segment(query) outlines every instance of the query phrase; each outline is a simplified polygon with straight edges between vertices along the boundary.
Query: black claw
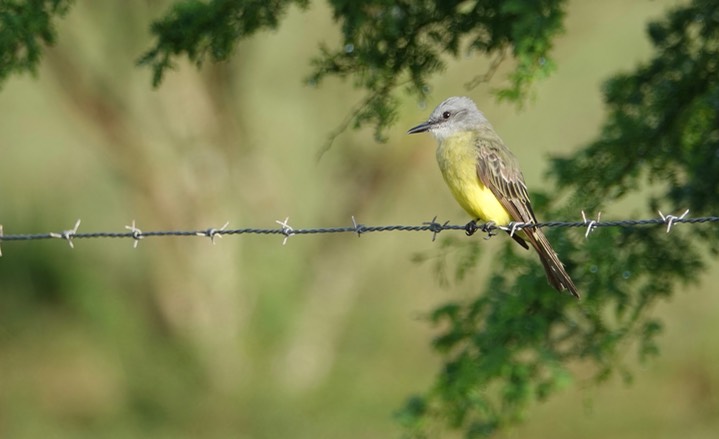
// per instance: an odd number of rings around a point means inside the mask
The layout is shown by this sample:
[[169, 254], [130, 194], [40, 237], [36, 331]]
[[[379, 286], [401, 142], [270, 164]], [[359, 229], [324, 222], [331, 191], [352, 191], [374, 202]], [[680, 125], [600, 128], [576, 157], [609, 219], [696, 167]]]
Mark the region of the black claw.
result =
[[486, 240], [492, 237], [497, 235], [496, 230], [497, 230], [496, 223], [492, 221], [490, 221], [485, 223], [481, 226], [481, 230], [487, 234]]
[[480, 219], [476, 219], [476, 220], [469, 221], [465, 227], [464, 225], [464, 233], [468, 234], [467, 235], [467, 236], [471, 236], [475, 234], [478, 230], [483, 230], [485, 229], [481, 228], [485, 226], [480, 227], [477, 223]]
[[467, 236], [472, 236], [476, 231], [480, 230], [480, 228], [477, 224], [477, 220], [473, 220], [471, 221], [465, 225], [465, 232]]

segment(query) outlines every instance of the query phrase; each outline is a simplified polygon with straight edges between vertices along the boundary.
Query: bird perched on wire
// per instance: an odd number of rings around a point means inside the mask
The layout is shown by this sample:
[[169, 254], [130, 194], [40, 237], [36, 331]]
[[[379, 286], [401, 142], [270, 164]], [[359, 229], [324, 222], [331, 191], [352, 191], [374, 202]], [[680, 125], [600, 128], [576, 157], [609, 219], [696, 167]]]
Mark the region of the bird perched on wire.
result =
[[[508, 227], [511, 223], [528, 224], [537, 223], [530, 201], [527, 188], [516, 158], [495, 131], [485, 116], [469, 97], [450, 97], [435, 108], [427, 121], [409, 129], [408, 134], [431, 132], [438, 142], [436, 157], [444, 179], [458, 203], [474, 218], [468, 225], [467, 233], [471, 235], [477, 230], [476, 221], [481, 219], [491, 225]], [[559, 291], [569, 290], [575, 297], [580, 298], [578, 290], [541, 229], [526, 226], [511, 233], [512, 238], [526, 249], [531, 245], [537, 252], [545, 270], [549, 284]]]

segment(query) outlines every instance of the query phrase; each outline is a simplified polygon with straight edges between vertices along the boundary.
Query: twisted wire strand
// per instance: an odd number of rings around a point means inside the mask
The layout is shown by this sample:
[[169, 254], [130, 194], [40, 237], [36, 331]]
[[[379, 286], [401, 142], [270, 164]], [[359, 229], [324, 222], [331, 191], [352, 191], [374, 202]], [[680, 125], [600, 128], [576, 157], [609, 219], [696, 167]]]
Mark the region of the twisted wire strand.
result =
[[[383, 225], [373, 226], [356, 223], [353, 217], [353, 226], [299, 228], [293, 228], [288, 223], [289, 219], [277, 222], [281, 227], [267, 228], [247, 228], [227, 229], [228, 222], [221, 228], [210, 228], [202, 230], [172, 230], [142, 231], [134, 225], [125, 227], [129, 230], [125, 232], [78, 232], [79, 220], [73, 229], [57, 232], [26, 234], [4, 234], [0, 225], [0, 242], [41, 240], [62, 238], [70, 242], [77, 239], [129, 238], [136, 240], [152, 237], [208, 237], [214, 240], [216, 236], [233, 235], [283, 235], [287, 237], [295, 235], [308, 235], [338, 233], [355, 233], [359, 235], [367, 233], [384, 232], [431, 232], [435, 235], [446, 230], [468, 230], [468, 225], [462, 225], [436, 222], [436, 217], [430, 221], [417, 225]], [[512, 223], [506, 227], [497, 226], [490, 223], [475, 226], [485, 232], [492, 232], [496, 230], [516, 231], [526, 228], [587, 228], [587, 234], [597, 227], [637, 227], [653, 225], [666, 225], [668, 231], [677, 224], [719, 223], [719, 216], [686, 217], [686, 212], [683, 216], [664, 215], [660, 213], [661, 218], [631, 219], [600, 221], [589, 220], [577, 221], [551, 221], [536, 223]]]

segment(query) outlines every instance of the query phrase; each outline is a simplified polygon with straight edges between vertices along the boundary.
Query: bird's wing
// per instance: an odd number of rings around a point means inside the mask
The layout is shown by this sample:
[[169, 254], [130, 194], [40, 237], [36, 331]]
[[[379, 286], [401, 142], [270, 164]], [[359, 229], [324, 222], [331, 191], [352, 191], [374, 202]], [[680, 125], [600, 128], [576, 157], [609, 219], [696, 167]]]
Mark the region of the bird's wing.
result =
[[530, 201], [526, 185], [517, 160], [500, 139], [484, 139], [478, 140], [477, 149], [478, 153], [477, 172], [480, 181], [491, 190], [514, 221], [526, 223], [537, 222]]
[[[499, 138], [490, 134], [477, 141], [477, 148], [478, 160], [476, 169], [480, 181], [491, 190], [514, 221], [526, 223], [537, 223], [536, 218], [530, 203], [528, 192], [517, 160]], [[525, 239], [537, 251], [546, 273], [550, 284], [559, 291], [568, 289], [575, 297], [579, 298], [579, 292], [556, 254], [541, 229], [524, 230], [523, 238], [516, 234], [512, 234], [513, 239], [528, 249]]]

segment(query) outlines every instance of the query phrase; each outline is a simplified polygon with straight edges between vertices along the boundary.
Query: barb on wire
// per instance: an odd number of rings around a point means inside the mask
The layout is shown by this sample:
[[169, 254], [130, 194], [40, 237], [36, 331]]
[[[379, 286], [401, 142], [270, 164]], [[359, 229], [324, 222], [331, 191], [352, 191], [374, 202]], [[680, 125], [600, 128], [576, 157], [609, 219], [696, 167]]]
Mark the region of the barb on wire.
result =
[[[3, 227], [1, 223], [0, 225], [0, 243], [2, 242], [3, 234]], [[2, 256], [2, 250], [0, 246], [0, 256]]]
[[294, 234], [293, 228], [288, 224], [289, 218], [290, 217], [286, 217], [284, 221], [280, 221], [278, 220], [275, 222], [281, 226], [281, 233], [284, 234], [284, 237], [282, 245], [284, 246], [287, 242], [288, 238]]
[[585, 239], [588, 238], [589, 234], [596, 228], [596, 224], [601, 220], [601, 210], [597, 215], [597, 219], [595, 220], [588, 220], [585, 214], [584, 210], [581, 211], [583, 222], [587, 225], [587, 229], [585, 235]]
[[694, 224], [719, 222], [719, 216], [688, 217], [688, 210], [679, 216], [660, 214], [659, 218], [602, 221], [599, 213], [596, 220], [590, 220], [583, 211], [581, 221], [572, 222], [554, 221], [539, 223], [529, 223], [513, 222], [504, 227], [491, 223], [477, 224], [473, 221], [466, 225], [462, 225], [437, 222], [436, 215], [430, 222], [424, 222], [419, 225], [387, 225], [371, 226], [359, 224], [353, 216], [351, 226], [316, 228], [294, 228], [289, 225], [289, 217], [282, 221], [276, 221], [280, 228], [250, 228], [228, 229], [229, 221], [220, 228], [212, 228], [197, 230], [168, 230], [144, 232], [138, 228], [134, 219], [131, 225], [125, 227], [128, 232], [95, 232], [79, 233], [80, 219], [76, 222], [73, 228], [59, 233], [55, 232], [32, 234], [3, 234], [3, 229], [0, 225], [0, 243], [12, 241], [26, 241], [48, 239], [65, 239], [72, 249], [77, 239], [124, 238], [134, 239], [133, 247], [137, 247], [139, 240], [150, 237], [186, 237], [190, 236], [208, 238], [214, 243], [214, 238], [224, 235], [260, 234], [268, 235], [273, 234], [283, 235], [283, 246], [292, 235], [310, 235], [332, 233], [351, 233], [359, 235], [375, 232], [431, 232], [433, 241], [439, 233], [446, 230], [464, 231], [468, 235], [480, 230], [493, 237], [497, 230], [503, 230], [513, 234], [525, 228], [541, 228], [545, 227], [572, 228], [587, 229], [584, 233], [585, 238], [598, 227], [634, 227], [666, 225], [668, 233], [677, 223]]
[[142, 231], [138, 228], [136, 226], [136, 222], [133, 218], [131, 225], [126, 225], [125, 228], [129, 230], [130, 230], [131, 236], [134, 239], [133, 248], [137, 248], [139, 241], [140, 240], [144, 238]]
[[521, 230], [525, 226], [529, 224], [530, 223], [520, 222], [516, 222], [512, 221], [508, 226], [509, 232], [510, 237], [514, 237], [515, 234], [517, 230]]
[[666, 233], [669, 233], [672, 227], [677, 220], [682, 220], [688, 215], [689, 211], [689, 209], [687, 209], [682, 215], [678, 217], [670, 214], [665, 216], [661, 211], [657, 211], [662, 219], [667, 225]]
[[51, 232], [49, 237], [64, 239], [66, 240], [71, 248], [75, 248], [72, 239], [77, 233], [81, 221], [79, 218], [72, 229], [66, 230], [60, 233]]
[[436, 222], [437, 216], [434, 216], [430, 222], [423, 222], [422, 224], [427, 226], [428, 230], [432, 232], [432, 241], [434, 242], [438, 233], [447, 228], [449, 220], [442, 224]]
[[210, 228], [204, 231], [197, 232], [196, 235], [199, 236], [209, 237], [212, 244], [215, 245], [216, 243], [215, 238], [217, 237], [221, 238], [223, 233], [229, 225], [231, 221], [227, 221], [222, 227], [218, 229], [214, 228]]
[[361, 235], [364, 231], [364, 227], [362, 224], [358, 224], [356, 221], [355, 216], [351, 216], [352, 222], [354, 229], [357, 234], [358, 237], [362, 236]]

